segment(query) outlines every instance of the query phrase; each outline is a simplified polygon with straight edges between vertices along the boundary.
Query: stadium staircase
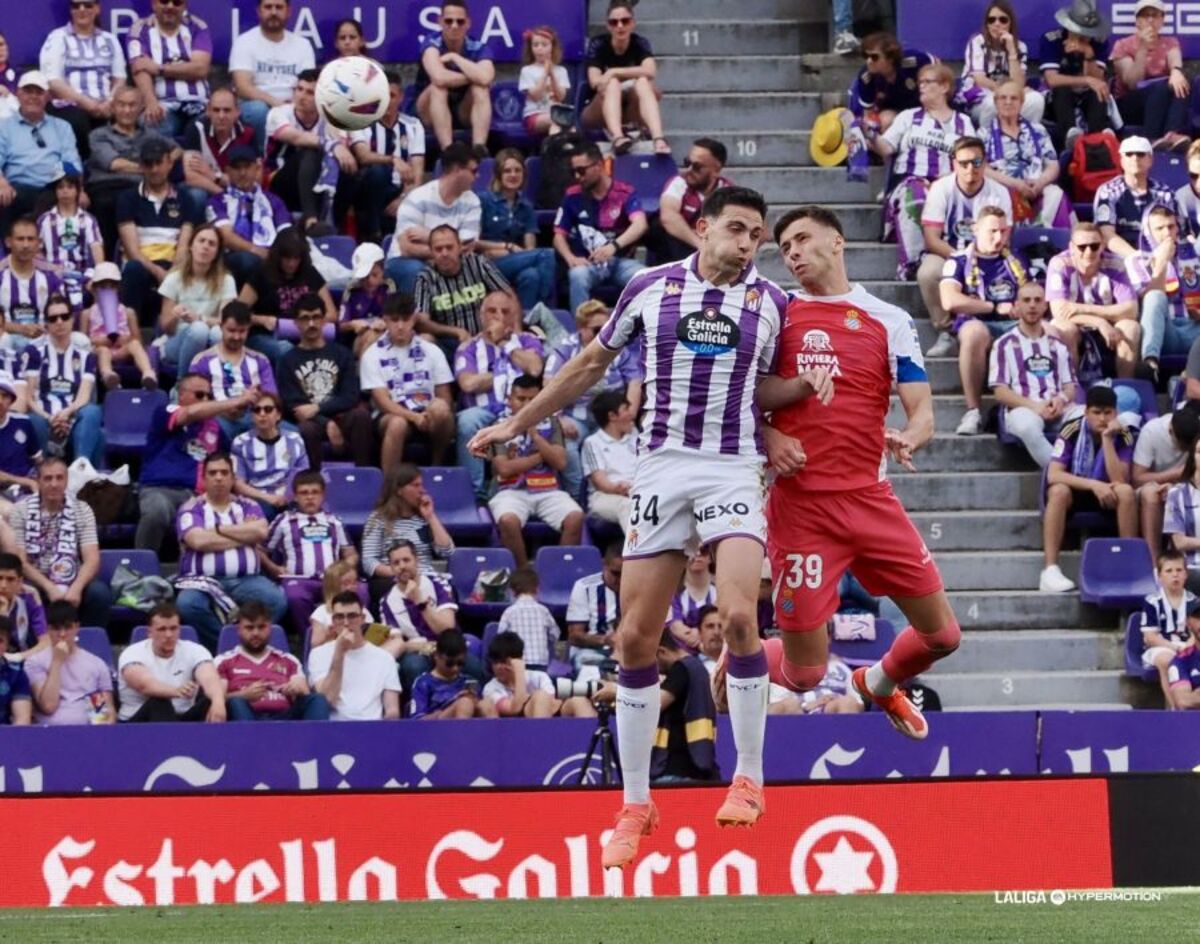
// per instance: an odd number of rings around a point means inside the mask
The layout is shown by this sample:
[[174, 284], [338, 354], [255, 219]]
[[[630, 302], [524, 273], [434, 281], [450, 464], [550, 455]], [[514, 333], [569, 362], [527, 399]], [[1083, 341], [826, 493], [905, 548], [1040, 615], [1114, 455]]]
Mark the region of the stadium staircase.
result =
[[[965, 636], [962, 649], [929, 677], [949, 709], [1120, 708], [1140, 696], [1122, 676], [1118, 616], [1081, 603], [1077, 594], [1044, 594], [1035, 590], [1042, 565], [1038, 473], [1025, 454], [999, 444], [994, 436], [958, 437], [953, 433], [963, 409], [956, 359], [940, 357], [927, 363], [935, 396], [937, 437], [916, 459], [917, 474], [893, 470], [893, 483], [939, 563]], [[729, 177], [763, 192], [772, 207], [772, 222], [785, 208], [804, 202], [822, 202], [836, 209], [847, 228], [850, 278], [914, 315], [923, 349], [934, 339], [916, 284], [895, 282], [895, 247], [880, 243], [882, 168], [873, 168], [868, 184], [849, 183], [844, 170], [813, 167], [808, 150], [808, 130], [822, 110], [841, 104], [859, 60], [827, 55], [829, 0], [641, 0], [637, 28], [651, 40], [659, 63], [665, 125], [676, 156], [683, 156], [693, 138], [711, 134], [729, 148]], [[760, 268], [783, 285], [793, 284], [773, 244], [761, 251]], [[591, 0], [591, 32], [603, 29], [604, 1]], [[1068, 550], [1061, 561], [1065, 573], [1077, 577], [1079, 551]], [[903, 421], [897, 403], [890, 421]]]

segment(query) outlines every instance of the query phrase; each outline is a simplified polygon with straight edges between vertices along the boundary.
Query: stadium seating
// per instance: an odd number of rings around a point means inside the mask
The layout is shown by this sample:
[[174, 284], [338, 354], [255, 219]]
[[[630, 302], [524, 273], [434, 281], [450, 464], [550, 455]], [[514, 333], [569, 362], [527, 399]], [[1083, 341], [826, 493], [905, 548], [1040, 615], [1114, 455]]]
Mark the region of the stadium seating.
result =
[[851, 666], [871, 665], [883, 657], [890, 647], [896, 635], [895, 627], [889, 620], [875, 618], [875, 640], [830, 640], [830, 650]]
[[1114, 389], [1123, 387], [1131, 389], [1137, 393], [1141, 403], [1140, 411], [1143, 423], [1155, 418], [1159, 415], [1156, 392], [1153, 385], [1150, 381], [1141, 379], [1116, 379], [1111, 382]]
[[449, 573], [455, 593], [459, 602], [459, 610], [465, 621], [473, 625], [479, 625], [489, 620], [498, 619], [508, 603], [471, 602], [470, 597], [474, 590], [477, 577], [481, 571], [507, 568], [511, 572], [515, 567], [515, 560], [507, 548], [461, 548], [450, 558]]
[[525, 129], [523, 114], [525, 102], [524, 94], [520, 92], [516, 82], [496, 81], [491, 88], [492, 110], [492, 133], [505, 146], [526, 150], [536, 141]]
[[[148, 628], [146, 625], [140, 625], [133, 628], [130, 637], [130, 645], [142, 641], [147, 638]], [[195, 629], [189, 625], [181, 625], [180, 639], [192, 642], [199, 643], [199, 638]]]
[[[161, 574], [159, 555], [150, 550], [118, 549], [105, 548], [100, 550], [100, 566], [96, 579], [106, 584], [111, 584], [112, 577], [118, 567], [123, 564], [142, 576], [157, 576]], [[114, 604], [110, 612], [110, 622], [123, 626], [131, 626], [145, 615], [142, 612], [126, 606]]]
[[357, 543], [361, 536], [366, 520], [377, 501], [383, 482], [383, 472], [375, 467], [331, 467], [323, 465], [322, 474], [328, 484], [325, 507], [327, 511], [338, 516], [344, 524], [351, 539]]
[[556, 545], [539, 548], [534, 564], [540, 579], [539, 601], [560, 621], [564, 619], [572, 587], [579, 578], [598, 573], [602, 570], [602, 557], [594, 546], [562, 546]]
[[96, 656], [105, 662], [111, 672], [115, 677], [116, 665], [112, 647], [105, 629], [101, 627], [89, 626], [82, 626], [79, 631], [77, 643], [80, 648]]
[[494, 540], [494, 527], [491, 515], [487, 508], [477, 506], [469, 476], [466, 470], [460, 467], [430, 467], [422, 468], [422, 479], [425, 490], [432, 498], [439, 518], [456, 542], [471, 546], [492, 544]]
[[111, 468], [118, 462], [141, 456], [148, 442], [151, 421], [157, 408], [169, 400], [165, 391], [119, 390], [108, 391], [103, 404], [103, 424], [105, 432], [105, 457]]
[[[217, 649], [217, 655], [233, 649], [239, 644], [238, 629], [236, 625], [224, 625], [218, 638]], [[291, 652], [285, 630], [277, 624], [272, 624], [270, 630], [269, 645], [286, 653]]]
[[1144, 650], [1144, 641], [1141, 629], [1140, 613], [1133, 613], [1127, 618], [1126, 623], [1124, 643], [1125, 671], [1127, 675], [1148, 682], [1156, 682], [1159, 678], [1157, 669], [1144, 667], [1142, 663], [1142, 654]]
[[674, 158], [670, 155], [654, 154], [626, 154], [616, 157], [613, 174], [615, 178], [630, 184], [634, 187], [643, 208], [648, 215], [658, 214], [662, 190], [667, 182], [679, 172]]
[[1147, 544], [1142, 539], [1090, 538], [1084, 544], [1079, 578], [1080, 597], [1083, 602], [1109, 608], [1128, 608], [1140, 605], [1145, 596], [1156, 591], [1154, 564]]

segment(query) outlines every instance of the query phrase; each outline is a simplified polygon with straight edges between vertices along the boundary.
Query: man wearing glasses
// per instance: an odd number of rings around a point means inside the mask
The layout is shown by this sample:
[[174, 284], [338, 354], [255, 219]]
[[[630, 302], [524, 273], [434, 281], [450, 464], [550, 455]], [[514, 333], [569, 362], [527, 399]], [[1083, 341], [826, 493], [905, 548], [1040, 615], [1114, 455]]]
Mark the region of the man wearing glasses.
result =
[[146, 123], [170, 137], [180, 134], [188, 122], [202, 115], [209, 96], [209, 77], [213, 46], [211, 36], [206, 23], [186, 10], [187, 0], [152, 0], [152, 15], [134, 22], [127, 40], [127, 55], [134, 82], [143, 93]]
[[1164, 206], [1174, 213], [1176, 209], [1175, 199], [1171, 188], [1162, 182], [1151, 179], [1149, 175], [1155, 157], [1151, 144], [1145, 137], [1135, 136], [1124, 139], [1120, 145], [1121, 175], [1108, 180], [1097, 189], [1094, 199], [1094, 221], [1099, 227], [1107, 249], [1126, 260], [1140, 250], [1147, 251], [1152, 248], [1143, 230], [1143, 220], [1147, 210], [1154, 205]]
[[937, 60], [927, 52], [903, 48], [895, 36], [885, 32], [877, 32], [867, 36], [862, 42], [863, 67], [849, 89], [849, 108], [855, 116], [863, 121], [866, 127], [881, 133], [887, 130], [900, 112], [920, 106], [918, 91], [918, 74], [923, 67], [934, 64]]
[[418, 92], [417, 111], [423, 123], [432, 127], [440, 149], [446, 149], [452, 142], [455, 118], [471, 130], [471, 141], [476, 159], [487, 157], [486, 145], [492, 117], [491, 86], [495, 79], [495, 68], [491, 60], [484, 57], [484, 43], [467, 35], [471, 24], [465, 2], [447, 2], [442, 4], [439, 33], [423, 38], [416, 85]]
[[370, 413], [361, 401], [358, 370], [352, 353], [344, 345], [327, 343], [324, 336], [325, 318], [324, 302], [319, 295], [310, 292], [297, 300], [294, 310], [300, 336], [299, 343], [281, 358], [278, 381], [279, 391], [290, 417], [297, 425], [304, 441], [311, 469], [321, 470], [324, 442], [330, 442], [335, 457], [347, 456], [356, 466], [372, 465], [374, 442]]
[[718, 188], [732, 186], [732, 181], [722, 175], [727, 158], [726, 147], [720, 142], [711, 138], [700, 138], [694, 141], [686, 159], [679, 164], [681, 172], [670, 179], [665, 186], [660, 197], [660, 231], [655, 234], [665, 250], [655, 254], [660, 261], [677, 261], [700, 248], [700, 240], [695, 230], [706, 198]]
[[953, 170], [951, 174], [940, 178], [930, 186], [922, 211], [921, 220], [925, 243], [925, 253], [918, 268], [917, 280], [933, 326], [938, 332], [937, 340], [926, 353], [926, 357], [943, 357], [953, 355], [958, 348], [951, 331], [952, 317], [941, 304], [940, 287], [945, 261], [971, 244], [974, 237], [974, 224], [984, 206], [1000, 207], [1009, 226], [1012, 221], [1012, 200], [1007, 188], [984, 176], [985, 150], [983, 142], [978, 137], [964, 136], [955, 142], [952, 150]]
[[440, 225], [449, 225], [456, 230], [464, 251], [472, 251], [481, 231], [482, 207], [480, 199], [473, 191], [480, 162], [465, 143], [455, 142], [444, 149], [441, 158], [441, 172], [439, 177], [409, 192], [399, 207], [393, 239], [389, 248], [385, 271], [400, 292], [412, 295], [417, 277], [433, 256], [430, 241], [431, 232]]
[[88, 139], [91, 129], [105, 124], [112, 116], [112, 96], [115, 89], [124, 86], [127, 69], [125, 55], [118, 40], [113, 34], [95, 27], [101, 10], [99, 0], [70, 0], [70, 23], [49, 33], [41, 49], [39, 65], [55, 97], [51, 113], [64, 119], [72, 126], [80, 154], [86, 161], [90, 151]]
[[0, 236], [7, 236], [14, 219], [34, 211], [39, 199], [53, 183], [65, 174], [81, 175], [83, 166], [71, 126], [64, 120], [48, 115], [46, 111], [49, 95], [49, 82], [41, 71], [33, 70], [22, 75], [17, 88], [18, 111], [0, 122]]
[[[1096, 223], [1077, 223], [1073, 230], [1069, 248], [1051, 259], [1047, 268], [1046, 296], [1050, 306], [1055, 331], [1071, 350], [1073, 362], [1079, 364], [1083, 332], [1091, 331], [1099, 334], [1100, 350], [1113, 353], [1104, 355], [1104, 361], [1115, 355], [1115, 369], [1118, 377], [1132, 378], [1140, 349], [1141, 329], [1136, 296], [1119, 258], [1105, 251], [1102, 233]], [[1099, 378], [1080, 376], [1083, 382]]]
[[568, 267], [570, 307], [572, 312], [590, 298], [594, 290], [603, 286], [622, 289], [644, 266], [633, 258], [634, 247], [648, 232], [647, 218], [634, 187], [629, 183], [615, 179], [606, 172], [600, 149], [595, 143], [590, 143], [571, 157], [571, 171], [576, 184], [568, 189], [556, 216], [554, 226], [554, 247]]
[[316, 693], [324, 696], [331, 707], [330, 719], [336, 721], [396, 719], [400, 717], [400, 684], [395, 659], [379, 646], [368, 643], [363, 634], [364, 617], [362, 604], [354, 591], [345, 591], [336, 595], [331, 602], [331, 623], [336, 638], [314, 648], [309, 654], [307, 668], [310, 681]]

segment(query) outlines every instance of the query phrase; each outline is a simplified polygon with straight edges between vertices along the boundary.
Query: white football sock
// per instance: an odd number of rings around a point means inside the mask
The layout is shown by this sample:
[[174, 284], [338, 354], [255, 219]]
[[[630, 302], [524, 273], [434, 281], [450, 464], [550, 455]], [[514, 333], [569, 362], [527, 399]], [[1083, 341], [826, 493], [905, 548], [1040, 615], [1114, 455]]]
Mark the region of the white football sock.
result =
[[891, 678], [887, 676], [882, 667], [882, 662], [877, 662], [868, 668], [865, 677], [868, 689], [876, 695], [885, 696], [892, 694], [896, 688], [896, 684]]
[[616, 701], [616, 715], [618, 750], [622, 773], [625, 804], [644, 804], [649, 802], [650, 789], [649, 784], [652, 749], [656, 738], [660, 710], [660, 684], [656, 681], [653, 685], [634, 689], [618, 686]]
[[768, 702], [769, 680], [767, 675], [750, 678], [736, 678], [730, 675], [727, 679], [726, 690], [730, 720], [737, 754], [735, 776], [740, 775], [748, 777], [761, 787], [763, 783], [763, 749]]

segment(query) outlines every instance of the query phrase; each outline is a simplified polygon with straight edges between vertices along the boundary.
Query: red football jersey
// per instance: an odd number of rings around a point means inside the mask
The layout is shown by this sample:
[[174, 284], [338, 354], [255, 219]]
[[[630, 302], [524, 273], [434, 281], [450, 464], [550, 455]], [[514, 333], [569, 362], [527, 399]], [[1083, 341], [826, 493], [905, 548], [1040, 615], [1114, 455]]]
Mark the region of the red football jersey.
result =
[[771, 425], [802, 442], [807, 458], [805, 467], [793, 476], [777, 478], [774, 487], [785, 492], [846, 491], [869, 487], [885, 477], [886, 465], [884, 434], [893, 383], [927, 382], [914, 322], [907, 313], [872, 296], [858, 284], [847, 295], [817, 297], [796, 293], [788, 306], [780, 336], [777, 369], [782, 377], [794, 377], [811, 368], [824, 367], [833, 375], [834, 398], [827, 407], [811, 396], [772, 413]]

